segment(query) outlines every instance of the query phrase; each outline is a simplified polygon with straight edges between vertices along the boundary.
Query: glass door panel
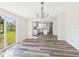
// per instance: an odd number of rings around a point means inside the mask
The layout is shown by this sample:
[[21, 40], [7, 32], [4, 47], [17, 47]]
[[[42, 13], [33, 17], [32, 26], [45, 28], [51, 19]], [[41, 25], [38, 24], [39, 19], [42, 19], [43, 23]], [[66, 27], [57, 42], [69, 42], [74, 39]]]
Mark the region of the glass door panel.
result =
[[7, 46], [11, 45], [11, 44], [15, 43], [16, 39], [16, 23], [15, 19], [14, 19], [11, 17], [7, 17], [6, 20], [6, 29], [7, 27], [6, 32], [6, 36]]
[[4, 48], [4, 20], [1, 16], [0, 19], [0, 50]]

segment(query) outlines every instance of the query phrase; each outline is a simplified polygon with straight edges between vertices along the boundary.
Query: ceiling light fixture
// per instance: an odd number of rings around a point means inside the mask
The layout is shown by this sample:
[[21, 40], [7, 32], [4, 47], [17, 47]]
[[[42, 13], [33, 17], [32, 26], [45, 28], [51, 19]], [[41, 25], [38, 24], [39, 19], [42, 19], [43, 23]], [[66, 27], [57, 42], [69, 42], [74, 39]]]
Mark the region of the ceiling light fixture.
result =
[[44, 9], [44, 2], [41, 2], [41, 15], [40, 17], [38, 13], [36, 14], [37, 18], [44, 18], [48, 17], [48, 13], [47, 15]]

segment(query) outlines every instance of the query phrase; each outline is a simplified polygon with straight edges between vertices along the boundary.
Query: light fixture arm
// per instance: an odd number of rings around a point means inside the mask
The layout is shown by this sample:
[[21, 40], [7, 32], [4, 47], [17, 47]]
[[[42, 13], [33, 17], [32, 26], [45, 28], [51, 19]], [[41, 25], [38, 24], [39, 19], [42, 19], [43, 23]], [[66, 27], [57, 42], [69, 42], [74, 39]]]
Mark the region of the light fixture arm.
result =
[[37, 18], [43, 18], [48, 17], [48, 13], [46, 16], [44, 9], [44, 2], [41, 2], [41, 17], [39, 17], [38, 13], [37, 16], [36, 14]]
[[43, 18], [44, 17], [43, 12], [43, 6], [44, 2], [41, 2], [41, 6], [42, 4], [41, 9], [41, 18]]

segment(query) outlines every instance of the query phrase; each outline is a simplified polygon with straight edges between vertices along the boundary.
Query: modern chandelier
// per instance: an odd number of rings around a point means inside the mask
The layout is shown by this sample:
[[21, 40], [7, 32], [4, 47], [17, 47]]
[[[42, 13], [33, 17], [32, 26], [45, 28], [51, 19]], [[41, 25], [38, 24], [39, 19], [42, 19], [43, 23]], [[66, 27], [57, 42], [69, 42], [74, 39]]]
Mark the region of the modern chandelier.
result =
[[41, 2], [41, 15], [40, 17], [38, 13], [36, 14], [37, 18], [44, 18], [48, 17], [48, 13], [47, 15], [44, 9], [44, 2]]

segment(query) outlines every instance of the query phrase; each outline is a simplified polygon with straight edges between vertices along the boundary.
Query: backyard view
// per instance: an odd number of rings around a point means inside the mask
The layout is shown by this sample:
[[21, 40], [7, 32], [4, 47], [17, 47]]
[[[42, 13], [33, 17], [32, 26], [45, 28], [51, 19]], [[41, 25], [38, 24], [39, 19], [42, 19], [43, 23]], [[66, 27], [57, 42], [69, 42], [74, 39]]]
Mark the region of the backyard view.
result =
[[6, 36], [5, 34], [6, 38], [6, 42], [7, 46], [8, 46], [12, 44], [16, 41], [16, 24], [15, 26], [16, 23], [14, 19], [10, 17], [7, 17], [5, 18], [6, 22], [6, 30], [4, 31], [4, 20], [1, 16], [0, 19], [0, 49], [3, 49], [4, 47], [4, 42], [5, 44], [4, 39], [4, 33], [6, 31]]
[[4, 18], [3, 20], [1, 16], [0, 18], [0, 49], [4, 48]]
[[7, 34], [6, 38], [7, 36], [7, 46], [13, 44], [16, 40], [16, 24], [15, 20], [10, 17], [8, 17], [7, 20], [7, 31], [6, 36]]

